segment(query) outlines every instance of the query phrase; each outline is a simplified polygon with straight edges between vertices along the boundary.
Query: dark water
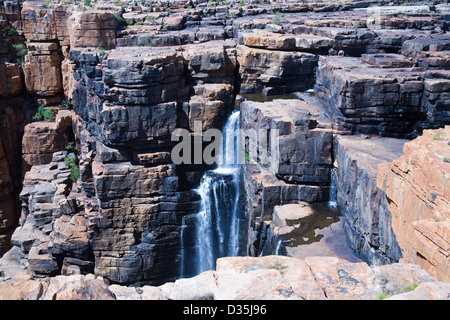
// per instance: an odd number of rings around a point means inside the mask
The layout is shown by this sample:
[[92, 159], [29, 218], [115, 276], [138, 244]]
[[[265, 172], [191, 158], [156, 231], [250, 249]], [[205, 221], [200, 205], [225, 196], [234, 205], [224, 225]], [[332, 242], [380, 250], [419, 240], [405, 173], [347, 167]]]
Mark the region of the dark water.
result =
[[319, 242], [324, 236], [322, 234], [315, 232], [329, 227], [334, 223], [340, 221], [340, 211], [336, 208], [330, 207], [328, 203], [315, 203], [310, 205], [314, 212], [313, 214], [307, 217], [294, 220], [287, 220], [288, 226], [295, 226], [296, 228], [291, 232], [283, 236], [285, 245], [288, 246], [294, 246], [310, 244], [315, 242]]

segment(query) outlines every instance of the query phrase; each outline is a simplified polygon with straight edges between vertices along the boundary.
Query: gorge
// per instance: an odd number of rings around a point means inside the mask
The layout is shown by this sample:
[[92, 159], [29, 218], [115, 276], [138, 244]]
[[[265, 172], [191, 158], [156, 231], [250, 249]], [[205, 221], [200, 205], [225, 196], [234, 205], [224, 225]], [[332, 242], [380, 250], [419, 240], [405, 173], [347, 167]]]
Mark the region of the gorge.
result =
[[[338, 1], [202, 1], [107, 1], [40, 1], [0, 0], [0, 299], [376, 299], [381, 293], [400, 299], [448, 299], [450, 290], [450, 39], [448, 32], [450, 7], [446, 1], [346, 0]], [[177, 129], [187, 130], [193, 149], [207, 150], [208, 144], [198, 140], [197, 129], [220, 129], [224, 137], [217, 158], [233, 154], [233, 161], [176, 163], [171, 156], [177, 142], [171, 137]]]

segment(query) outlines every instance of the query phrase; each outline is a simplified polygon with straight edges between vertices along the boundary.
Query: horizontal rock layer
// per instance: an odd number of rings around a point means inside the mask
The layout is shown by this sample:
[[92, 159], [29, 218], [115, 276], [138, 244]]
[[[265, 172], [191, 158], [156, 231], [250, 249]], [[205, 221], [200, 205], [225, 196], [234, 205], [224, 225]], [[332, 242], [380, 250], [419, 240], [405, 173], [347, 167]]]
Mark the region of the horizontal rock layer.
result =
[[[421, 299], [425, 300], [446, 299], [450, 291], [448, 283], [436, 282], [418, 266], [409, 264], [393, 264], [388, 266], [370, 267], [364, 263], [351, 263], [345, 260], [331, 257], [309, 257], [304, 260], [277, 256], [268, 256], [259, 258], [246, 257], [224, 258], [217, 260], [217, 271], [207, 271], [193, 278], [182, 279], [159, 286], [126, 287], [114, 284], [110, 286], [105, 279], [90, 274], [85, 276], [76, 275], [60, 276], [40, 280], [25, 277], [8, 279], [0, 283], [0, 299], [8, 298], [14, 300], [88, 300], [202, 300], [207, 299], [224, 300], [304, 300], [372, 300], [393, 295], [390, 299]], [[410, 289], [417, 287], [414, 291]]]

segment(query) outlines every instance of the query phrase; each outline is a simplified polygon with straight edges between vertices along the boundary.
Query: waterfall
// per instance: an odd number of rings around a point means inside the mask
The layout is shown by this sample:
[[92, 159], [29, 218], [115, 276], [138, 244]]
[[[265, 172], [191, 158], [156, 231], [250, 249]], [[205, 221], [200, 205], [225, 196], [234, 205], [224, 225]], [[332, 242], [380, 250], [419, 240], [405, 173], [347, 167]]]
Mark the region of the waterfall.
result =
[[283, 241], [283, 240], [281, 237], [277, 242], [275, 250], [274, 255], [279, 255], [279, 252], [281, 248]]
[[[200, 211], [189, 221], [194, 224], [193, 228], [194, 248], [191, 253], [195, 256], [185, 259], [186, 252], [183, 247], [185, 242], [183, 238], [187, 236], [186, 231], [187, 221], [183, 218], [181, 240], [182, 250], [180, 262], [181, 266], [181, 277], [192, 276], [184, 271], [189, 269], [198, 274], [206, 270], [211, 270], [215, 268], [215, 262], [217, 258], [227, 256], [235, 256], [239, 254], [239, 231], [241, 223], [239, 216], [239, 166], [237, 162], [237, 141], [235, 134], [239, 128], [240, 111], [235, 111], [230, 116], [223, 129], [223, 141], [217, 157], [223, 159], [215, 170], [207, 171], [203, 176], [199, 186], [195, 191], [200, 195], [201, 201]], [[187, 266], [187, 262], [195, 265]]]
[[328, 206], [331, 208], [336, 208], [337, 206], [337, 199], [336, 180], [336, 169], [334, 168], [332, 169], [331, 170], [331, 175], [330, 192]]

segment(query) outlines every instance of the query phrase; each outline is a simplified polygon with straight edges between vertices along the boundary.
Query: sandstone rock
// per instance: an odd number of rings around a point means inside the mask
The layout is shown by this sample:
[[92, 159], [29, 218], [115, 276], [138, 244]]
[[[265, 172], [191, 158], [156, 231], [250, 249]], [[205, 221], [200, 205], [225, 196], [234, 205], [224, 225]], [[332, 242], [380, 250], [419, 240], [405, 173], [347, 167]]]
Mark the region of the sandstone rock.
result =
[[304, 260], [280, 256], [267, 256], [263, 257], [234, 257], [220, 258], [217, 262], [217, 271], [208, 271], [189, 279], [181, 279], [173, 283], [169, 282], [161, 286], [128, 287], [117, 285], [107, 285], [104, 280], [91, 274], [85, 275], [59, 276], [43, 279], [32, 279], [28, 277], [17, 277], [0, 282], [0, 299], [37, 299], [46, 300], [55, 299], [88, 300], [97, 299], [108, 300], [112, 299], [125, 300], [149, 300], [199, 298], [230, 299], [301, 299], [312, 300], [335, 299], [376, 299], [379, 293], [394, 295], [391, 299], [448, 299], [447, 294], [448, 289], [445, 283], [437, 282], [418, 266], [401, 263], [371, 268], [366, 263], [350, 263], [342, 259], [330, 257], [310, 257]]
[[118, 285], [111, 285], [107, 288], [113, 293], [117, 300], [141, 300], [141, 295], [138, 293], [136, 288], [132, 287], [126, 287]]
[[49, 55], [27, 55], [25, 58], [24, 72], [25, 76], [25, 85], [28, 92], [37, 94], [43, 96], [50, 96], [62, 92], [61, 71], [61, 67], [60, 58], [56, 51]]
[[413, 291], [400, 294], [388, 298], [385, 300], [449, 300], [450, 289], [450, 285], [445, 282], [432, 282], [430, 283], [426, 282], [421, 284]]
[[53, 295], [52, 299], [55, 300], [116, 300], [115, 294], [111, 292], [106, 284], [100, 279], [82, 279], [75, 279], [71, 281], [70, 280], [64, 283], [58, 291]]
[[428, 72], [425, 74], [424, 87], [424, 91], [422, 101], [421, 112], [424, 116], [422, 121], [419, 122], [420, 129], [435, 129], [441, 127], [449, 123], [449, 109], [447, 97], [450, 91], [450, 72], [442, 70], [443, 71]]
[[317, 65], [318, 57], [312, 54], [284, 51], [274, 51], [262, 49], [251, 48], [244, 46], [238, 46], [237, 49], [239, 64], [239, 71], [241, 75], [241, 93], [251, 93], [260, 92], [265, 87], [283, 87], [286, 93], [306, 90], [312, 87], [314, 82], [314, 69]]
[[278, 270], [270, 269], [266, 270], [260, 269], [258, 270], [252, 270], [245, 273], [231, 274], [224, 274], [220, 275], [217, 281], [217, 290], [214, 296], [216, 300], [245, 300], [249, 299], [264, 300], [273, 300], [298, 299], [287, 282], [283, 280], [282, 276]]
[[417, 263], [439, 280], [448, 280], [447, 264], [448, 238], [448, 165], [443, 159], [449, 158], [447, 141], [449, 128], [437, 130], [425, 130], [422, 136], [404, 145], [404, 155], [390, 164], [380, 165], [378, 169], [377, 186], [384, 191], [388, 200], [388, 207], [392, 214], [392, 226], [403, 254], [404, 262]]
[[39, 281], [35, 281], [26, 277], [22, 279], [19, 278], [1, 283], [0, 284], [0, 300], [38, 300], [41, 296], [43, 292], [43, 286]]
[[182, 279], [176, 280], [174, 284], [170, 289], [168, 297], [169, 299], [178, 300], [208, 300], [213, 299], [216, 286], [215, 271], [205, 271], [199, 275], [192, 278]]
[[141, 296], [142, 300], [167, 300], [167, 296], [165, 292], [159, 287], [147, 286], [143, 286]]
[[[257, 155], [263, 166], [268, 167], [268, 171], [287, 182], [314, 185], [326, 185], [329, 179], [329, 170], [331, 163], [331, 124], [321, 110], [321, 106], [314, 102], [307, 102], [303, 99], [279, 100], [263, 103], [246, 101], [241, 104], [242, 122], [242, 128], [248, 130], [267, 130], [278, 131], [279, 136], [266, 138], [269, 152], [255, 155], [252, 148], [257, 145], [263, 145], [264, 138], [260, 136], [258, 141], [249, 132], [249, 150], [246, 150], [251, 161], [255, 161]], [[278, 146], [276, 151], [272, 145]]]
[[87, 232], [86, 222], [83, 214], [76, 214], [72, 216], [63, 215], [53, 223], [53, 229], [50, 235], [52, 243], [52, 253], [56, 255], [61, 255], [61, 254], [88, 259], [90, 247]]
[[30, 1], [25, 1], [23, 5], [21, 12], [22, 19], [23, 23], [23, 30], [26, 38], [30, 40], [40, 41], [57, 40], [57, 29], [55, 15], [54, 10], [50, 8], [41, 8], [37, 7], [34, 3]]
[[168, 30], [178, 30], [183, 29], [185, 21], [186, 21], [186, 16], [182, 15], [172, 15], [174, 16], [169, 16], [163, 19], [164, 27]]
[[70, 46], [75, 48], [80, 47], [92, 47], [97, 48], [101, 43], [101, 47], [107, 50], [115, 48], [116, 36], [116, 21], [113, 14], [109, 12], [88, 11], [84, 12], [74, 12], [71, 16], [68, 22], [70, 38]]
[[25, 126], [25, 130], [22, 142], [23, 159], [28, 166], [47, 164], [52, 161], [53, 153], [59, 151], [64, 150], [67, 145], [72, 139], [71, 116], [69, 110], [60, 110], [56, 116], [56, 122], [44, 121], [40, 121], [31, 123]]
[[0, 97], [9, 97], [17, 95], [22, 91], [22, 77], [20, 71], [19, 64], [5, 63], [0, 65], [0, 82], [2, 85], [0, 91]]
[[353, 264], [339, 258], [325, 257], [306, 257], [305, 261], [309, 266], [317, 282], [323, 290], [326, 297], [332, 300], [341, 300], [352, 299], [356, 300], [363, 299], [372, 299], [374, 294], [372, 290], [369, 287], [373, 270], [365, 263], [355, 263]]

